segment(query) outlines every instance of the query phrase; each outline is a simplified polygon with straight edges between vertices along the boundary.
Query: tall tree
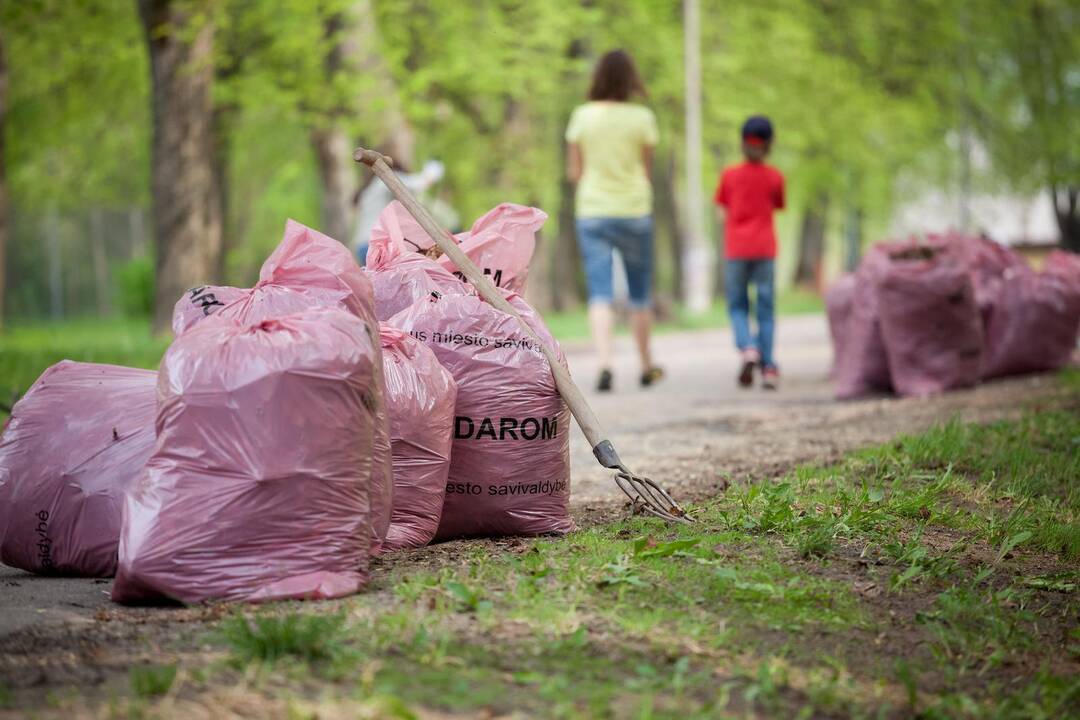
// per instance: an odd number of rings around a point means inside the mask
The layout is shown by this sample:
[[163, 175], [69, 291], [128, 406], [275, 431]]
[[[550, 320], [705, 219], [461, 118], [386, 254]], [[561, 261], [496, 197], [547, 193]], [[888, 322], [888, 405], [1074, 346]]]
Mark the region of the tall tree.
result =
[[[311, 135], [322, 186], [322, 228], [325, 233], [343, 242], [347, 242], [352, 218], [352, 197], [355, 190], [356, 180], [351, 157], [351, 143], [343, 123], [343, 117], [357, 109], [346, 97], [332, 103], [325, 117], [316, 119]], [[324, 19], [324, 34], [329, 46], [324, 63], [326, 87], [333, 89], [343, 76], [356, 72], [356, 38], [352, 36], [353, 20], [344, 11], [333, 13]]]
[[795, 284], [815, 291], [821, 290], [819, 286], [822, 279], [822, 266], [825, 244], [826, 222], [828, 210], [828, 195], [822, 193], [805, 207], [799, 238], [799, 255], [794, 280]]
[[4, 300], [6, 285], [6, 267], [5, 262], [10, 222], [6, 178], [6, 160], [4, 139], [6, 126], [8, 75], [2, 29], [0, 29], [0, 330], [4, 329]]
[[214, 28], [208, 13], [210, 3], [206, 0], [138, 0], [149, 54], [152, 82], [153, 139], [152, 144], [152, 199], [156, 262], [155, 329], [162, 332], [168, 328], [174, 303], [187, 288], [216, 279], [222, 242], [221, 218], [213, 193], [214, 184], [211, 89], [213, 74], [213, 50]]
[[963, 72], [958, 73], [964, 108], [973, 119], [976, 131], [993, 158], [995, 170], [1016, 190], [1043, 188], [1050, 192], [1063, 246], [1080, 253], [1080, 123], [1074, 121], [1080, 111], [1080, 34], [1075, 30], [1080, 22], [1080, 7], [1070, 0], [1017, 0], [1008, 4], [982, 0], [973, 7], [958, 8], [957, 39], [961, 52]]

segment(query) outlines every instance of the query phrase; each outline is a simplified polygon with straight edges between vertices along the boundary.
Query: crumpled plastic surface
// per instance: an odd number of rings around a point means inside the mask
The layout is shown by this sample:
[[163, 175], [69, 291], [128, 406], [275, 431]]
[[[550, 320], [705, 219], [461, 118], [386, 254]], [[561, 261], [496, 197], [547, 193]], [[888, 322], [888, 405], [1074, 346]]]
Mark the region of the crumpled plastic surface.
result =
[[891, 256], [880, 276], [878, 295], [881, 329], [887, 354], [892, 383], [897, 393], [904, 396], [926, 396], [952, 389], [971, 386], [979, 381], [984, 346], [982, 321], [975, 297], [974, 286], [969, 270], [961, 258], [949, 250], [927, 248], [926, 257]]
[[188, 603], [216, 600], [262, 601], [291, 598], [332, 598], [357, 592], [365, 580], [372, 537], [369, 499], [375, 419], [371, 400], [376, 388], [376, 349], [365, 321], [338, 309], [322, 308], [246, 325], [216, 315], [182, 334], [166, 352], [159, 371], [156, 447], [125, 503], [117, 575], [111, 595], [115, 601], [132, 602], [166, 598]]
[[847, 338], [847, 324], [853, 311], [856, 287], [857, 282], [854, 273], [845, 273], [828, 288], [825, 295], [825, 303], [830, 332], [834, 350], [834, 358], [832, 374], [836, 375], [836, 359], [841, 353]]
[[[259, 281], [253, 288], [240, 291], [241, 295], [222, 307], [212, 305], [211, 313], [248, 325], [314, 308], [331, 307], [342, 309], [364, 320], [374, 333], [377, 328], [374, 305], [374, 292], [369, 280], [347, 248], [332, 238], [290, 219], [287, 223], [283, 240], [261, 267]], [[392, 473], [388, 418], [385, 412], [381, 378], [381, 358], [376, 368], [378, 382], [373, 396], [376, 412], [376, 461], [373, 466], [372, 507], [375, 540], [372, 551], [378, 554], [389, 527], [392, 503]], [[372, 336], [377, 359], [382, 357], [377, 338]], [[178, 326], [177, 311], [174, 309], [173, 326]], [[184, 304], [186, 296], [177, 303], [177, 310]], [[223, 288], [214, 288], [215, 293]]]
[[[433, 260], [413, 250], [402, 248], [400, 224], [409, 221], [416, 224], [399, 203], [400, 212], [389, 212], [389, 207], [380, 217], [369, 246], [365, 274], [373, 287], [375, 314], [380, 321], [386, 321], [418, 301], [442, 294], [475, 294], [475, 291]], [[424, 237], [430, 242], [430, 238], [425, 233]], [[399, 217], [404, 212], [406, 217]]]
[[927, 237], [926, 244], [933, 249], [947, 252], [965, 267], [972, 281], [976, 301], [985, 324], [990, 306], [994, 301], [998, 282], [1010, 268], [1028, 268], [1022, 257], [1010, 248], [987, 238], [967, 235], [955, 232], [943, 234], [932, 234]]
[[450, 464], [457, 386], [451, 374], [441, 365], [428, 347], [406, 333], [384, 324], [380, 327], [387, 406], [389, 416], [394, 478], [393, 511], [386, 543], [386, 550], [423, 546], [434, 538], [441, 518]]
[[1037, 273], [1025, 267], [1009, 269], [997, 282], [985, 325], [986, 345], [982, 374], [985, 378], [1058, 369], [1068, 364], [1076, 348], [1080, 323], [1080, 273], [1071, 279], [1067, 274], [1049, 272]]
[[178, 336], [203, 319], [244, 296], [250, 290], [228, 286], [204, 286], [189, 289], [175, 304], [172, 317], [172, 329], [174, 336]]
[[912, 242], [903, 241], [888, 243], [877, 243], [868, 250], [855, 273], [854, 295], [857, 299], [845, 325], [845, 342], [836, 348], [835, 369], [837, 399], [851, 399], [879, 392], [888, 392], [893, 389], [889, 365], [880, 323], [879, 312], [878, 286], [890, 263], [890, 253], [908, 251], [916, 245]]
[[124, 493], [136, 479], [153, 450], [157, 373], [153, 371], [64, 360], [46, 370], [12, 410], [10, 421], [0, 440], [0, 560], [8, 565], [41, 574], [110, 577], [115, 573]]
[[[546, 360], [538, 346], [521, 329], [516, 320], [472, 295], [446, 295], [410, 306], [389, 322], [425, 343], [457, 381], [458, 391], [450, 472], [442, 517], [436, 539], [476, 536], [529, 535], [570, 532], [575, 527], [568, 510], [570, 492], [569, 411], [558, 392]], [[561, 351], [537, 314], [519, 296], [506, 292], [506, 296], [539, 336], [561, 355]]]
[[[536, 234], [546, 221], [547, 214], [536, 208], [508, 203], [501, 203], [476, 221], [468, 232], [454, 236], [460, 248], [496, 286], [520, 294], [524, 294], [529, 265], [535, 249]], [[457, 267], [447, 256], [443, 255], [438, 260], [440, 265], [464, 280]]]
[[1043, 268], [1044, 272], [1069, 278], [1074, 283], [1080, 283], [1080, 254], [1074, 253], [1059, 249], [1055, 249], [1049, 253], [1045, 260]]

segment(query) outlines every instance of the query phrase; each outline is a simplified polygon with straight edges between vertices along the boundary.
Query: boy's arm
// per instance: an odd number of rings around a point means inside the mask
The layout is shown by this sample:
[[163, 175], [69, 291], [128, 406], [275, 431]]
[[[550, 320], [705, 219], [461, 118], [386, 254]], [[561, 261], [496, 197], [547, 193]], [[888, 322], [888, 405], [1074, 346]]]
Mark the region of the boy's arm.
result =
[[646, 175], [651, 181], [652, 175], [654, 153], [655, 147], [647, 144], [642, 147], [642, 161]]
[[721, 249], [723, 249], [725, 235], [726, 221], [726, 214], [727, 192], [725, 181], [725, 175], [722, 174], [714, 195], [714, 204], [717, 227], [718, 238]]
[[778, 172], [778, 183], [775, 191], [774, 202], [775, 209], [780, 210], [785, 209], [785, 181], [783, 175]]

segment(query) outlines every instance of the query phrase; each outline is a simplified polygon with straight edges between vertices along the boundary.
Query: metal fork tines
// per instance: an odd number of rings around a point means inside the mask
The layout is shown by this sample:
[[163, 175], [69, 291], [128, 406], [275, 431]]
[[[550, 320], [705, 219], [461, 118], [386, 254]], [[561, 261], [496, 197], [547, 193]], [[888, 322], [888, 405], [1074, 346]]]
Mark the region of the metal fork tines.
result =
[[647, 477], [636, 475], [632, 473], [624, 467], [620, 467], [614, 478], [617, 485], [630, 500], [633, 504], [635, 511], [639, 510], [663, 519], [674, 522], [690, 523], [692, 521], [682, 509], [662, 487]]

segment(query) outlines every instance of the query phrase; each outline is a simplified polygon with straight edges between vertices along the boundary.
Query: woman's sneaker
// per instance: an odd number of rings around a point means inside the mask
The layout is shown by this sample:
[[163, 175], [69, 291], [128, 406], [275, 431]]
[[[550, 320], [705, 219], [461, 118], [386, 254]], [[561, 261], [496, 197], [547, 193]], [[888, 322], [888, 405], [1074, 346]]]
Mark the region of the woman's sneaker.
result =
[[768, 390], [777, 390], [779, 386], [780, 378], [779, 370], [774, 366], [764, 367], [762, 374], [762, 388]]
[[605, 368], [600, 373], [597, 384], [597, 392], [611, 392], [613, 385], [613, 372], [609, 369]]
[[641, 386], [648, 387], [654, 384], [663, 378], [665, 373], [661, 367], [654, 366], [642, 373], [640, 380]]
[[750, 387], [753, 383], [753, 379], [754, 369], [760, 361], [760, 355], [756, 349], [752, 348], [747, 348], [741, 352], [741, 357], [742, 363], [737, 380], [740, 387]]

